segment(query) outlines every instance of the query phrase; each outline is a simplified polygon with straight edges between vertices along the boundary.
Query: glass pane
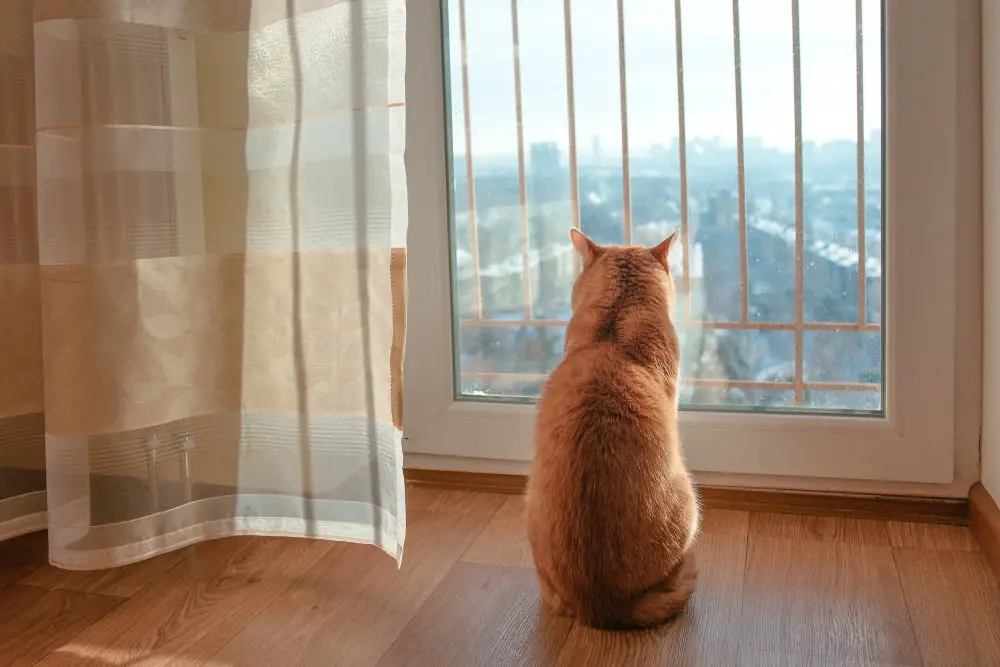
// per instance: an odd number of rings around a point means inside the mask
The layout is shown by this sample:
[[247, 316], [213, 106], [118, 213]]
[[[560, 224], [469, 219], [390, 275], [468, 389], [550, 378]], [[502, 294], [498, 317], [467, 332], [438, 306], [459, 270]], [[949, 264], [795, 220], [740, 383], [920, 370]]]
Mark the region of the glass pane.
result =
[[795, 116], [793, 34], [789, 3], [770, 0], [740, 0], [741, 53], [745, 173], [747, 201], [748, 281], [749, 320], [756, 322], [794, 322], [796, 313], [795, 294]]
[[[804, 311], [806, 321], [835, 322], [858, 322], [858, 196], [857, 179], [858, 131], [855, 95], [844, 95], [845, 91], [856, 92], [856, 14], [854, 4], [843, 0], [809, 0], [800, 4], [802, 35], [818, 34], [816, 40], [801, 39], [802, 96], [804, 245], [808, 249], [804, 267]], [[810, 81], [823, 81], [824, 85], [805, 85]]]
[[653, 244], [681, 227], [687, 240], [670, 257], [680, 294], [674, 320], [682, 340], [682, 407], [690, 409], [808, 411], [879, 414], [883, 411], [882, 270], [882, 33], [880, 0], [799, 0], [746, 0], [708, 0], [623, 0], [620, 18], [617, 0], [447, 0], [449, 124], [451, 137], [452, 237], [457, 386], [460, 397], [500, 400], [534, 400], [560, 358], [577, 263], [567, 231], [577, 225], [599, 242]]
[[558, 363], [562, 356], [565, 332], [564, 326], [473, 326], [463, 326], [459, 352], [462, 371], [461, 384], [463, 394], [478, 396], [502, 396], [528, 398], [536, 397], [545, 377]]
[[545, 320], [566, 320], [570, 312], [570, 296], [575, 270], [567, 234], [572, 224], [570, 171], [567, 156], [569, 136], [563, 0], [532, 0], [527, 20], [519, 20], [519, 49], [522, 98], [523, 143], [526, 153], [526, 184], [529, 266], [533, 318]]
[[[572, 17], [576, 140], [579, 172], [580, 212], [580, 228], [599, 244], [623, 244], [625, 240], [623, 189], [622, 130], [617, 19], [617, 0], [587, 0], [581, 3], [573, 3]], [[530, 0], [518, 3], [525, 9], [524, 23], [530, 22]]]

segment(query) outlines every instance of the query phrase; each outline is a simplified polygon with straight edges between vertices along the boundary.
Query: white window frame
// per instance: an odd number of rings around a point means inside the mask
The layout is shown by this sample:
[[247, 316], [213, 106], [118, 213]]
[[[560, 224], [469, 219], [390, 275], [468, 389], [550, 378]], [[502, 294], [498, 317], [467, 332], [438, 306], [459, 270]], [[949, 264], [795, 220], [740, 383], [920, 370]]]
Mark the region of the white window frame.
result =
[[[964, 182], [979, 171], [974, 150], [961, 150], [980, 131], [969, 123], [967, 87], [980, 84], [965, 72], [973, 55], [963, 42], [979, 14], [974, 1], [886, 0], [886, 175], [885, 210], [886, 284], [884, 312], [886, 410], [884, 419], [808, 415], [682, 412], [681, 429], [688, 465], [710, 483], [797, 488], [907, 492], [928, 495], [962, 495], [977, 473], [969, 470], [967, 444], [956, 450], [956, 398], [972, 398], [968, 389], [956, 386], [956, 366], [967, 366], [979, 341], [973, 314], [961, 302], [961, 286], [979, 278], [956, 260], [964, 250], [976, 251], [975, 234], [961, 233], [962, 225], [981, 225], [981, 220], [963, 199], [970, 193]], [[453, 364], [446, 119], [441, 5], [438, 1], [409, 0], [407, 84], [409, 227], [408, 255], [409, 313], [405, 384], [404, 450], [409, 466], [524, 474], [533, 454], [534, 405], [455, 400]]]

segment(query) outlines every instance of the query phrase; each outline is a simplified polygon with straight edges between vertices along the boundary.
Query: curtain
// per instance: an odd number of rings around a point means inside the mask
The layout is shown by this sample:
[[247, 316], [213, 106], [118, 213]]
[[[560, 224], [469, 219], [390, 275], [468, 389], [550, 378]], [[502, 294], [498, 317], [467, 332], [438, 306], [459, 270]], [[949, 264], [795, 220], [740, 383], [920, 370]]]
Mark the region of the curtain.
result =
[[401, 559], [405, 528], [401, 441], [401, 378], [405, 317], [406, 189], [404, 163], [405, 0], [3, 0], [0, 4], [0, 539], [47, 528], [51, 563], [70, 570], [119, 566], [203, 540], [237, 534], [284, 535], [370, 543]]

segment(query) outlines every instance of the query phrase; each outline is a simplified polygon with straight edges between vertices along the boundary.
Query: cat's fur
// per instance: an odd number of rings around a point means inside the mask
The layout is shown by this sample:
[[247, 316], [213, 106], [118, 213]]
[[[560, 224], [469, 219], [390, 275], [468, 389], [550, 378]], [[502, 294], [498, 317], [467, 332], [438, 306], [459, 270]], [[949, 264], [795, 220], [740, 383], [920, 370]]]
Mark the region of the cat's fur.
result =
[[676, 297], [667, 257], [676, 233], [655, 248], [598, 246], [575, 228], [570, 235], [583, 260], [583, 270], [573, 287], [573, 315], [567, 328], [564, 358], [549, 379], [538, 405], [535, 453], [527, 497], [528, 531], [544, 603], [557, 614], [578, 617], [585, 625], [607, 629], [651, 627], [665, 623], [682, 610], [693, 592], [696, 575], [691, 548], [701, 518], [696, 495], [682, 456], [678, 430], [679, 347], [676, 332], [670, 318]]

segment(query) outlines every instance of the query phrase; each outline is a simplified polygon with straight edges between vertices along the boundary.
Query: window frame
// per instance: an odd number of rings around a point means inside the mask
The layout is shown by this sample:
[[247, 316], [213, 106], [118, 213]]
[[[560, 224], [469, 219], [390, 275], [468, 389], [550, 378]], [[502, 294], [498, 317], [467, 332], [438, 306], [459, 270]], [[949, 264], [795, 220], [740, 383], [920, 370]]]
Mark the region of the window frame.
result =
[[[977, 173], [974, 151], [962, 149], [977, 139], [967, 102], [975, 96], [976, 77], [967, 75], [972, 53], [963, 40], [978, 17], [977, 3], [930, 0], [886, 0], [885, 77], [885, 316], [885, 418], [694, 411], [681, 412], [681, 430], [688, 467], [715, 483], [843, 490], [901, 490], [923, 495], [960, 495], [969, 482], [968, 447], [956, 450], [958, 397], [973, 393], [955, 381], [959, 366], [967, 367], [979, 342], [974, 319], [962, 301], [962, 287], [971, 284], [976, 272], [956, 260], [975, 248], [975, 235], [966, 228], [982, 222], [962, 199], [969, 193], [965, 181]], [[408, 1], [407, 87], [409, 226], [408, 255], [409, 313], [405, 384], [404, 450], [409, 466], [524, 474], [533, 454], [534, 406], [456, 399], [453, 372], [450, 227], [446, 116], [443, 2]]]

